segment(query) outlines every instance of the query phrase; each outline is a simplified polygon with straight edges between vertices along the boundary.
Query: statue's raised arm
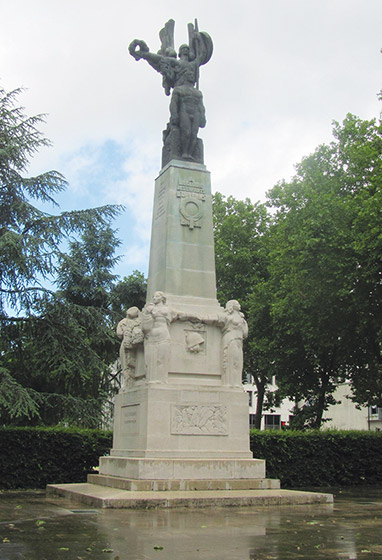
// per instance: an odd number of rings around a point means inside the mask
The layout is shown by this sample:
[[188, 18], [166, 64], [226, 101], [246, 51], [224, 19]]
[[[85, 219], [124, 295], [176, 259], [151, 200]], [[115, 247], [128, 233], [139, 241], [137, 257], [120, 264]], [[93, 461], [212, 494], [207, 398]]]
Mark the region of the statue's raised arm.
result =
[[[137, 39], [133, 40], [129, 46], [129, 53], [137, 60], [144, 59], [158, 72], [162, 74], [164, 81], [163, 85], [166, 95], [170, 94], [171, 89], [178, 85], [183, 85], [180, 82], [182, 73], [181, 69], [185, 62], [192, 63], [197, 69], [197, 74], [195, 77], [195, 85], [198, 81], [198, 71], [200, 66], [205, 64], [210, 60], [213, 50], [213, 45], [211, 37], [205, 32], [199, 32], [197, 22], [188, 24], [189, 45], [183, 44], [179, 49], [178, 60], [174, 45], [174, 30], [175, 22], [171, 18], [164, 26], [159, 33], [161, 43], [161, 47], [157, 53], [150, 52], [149, 48], [145, 41]], [[187, 53], [184, 52], [188, 49]]]

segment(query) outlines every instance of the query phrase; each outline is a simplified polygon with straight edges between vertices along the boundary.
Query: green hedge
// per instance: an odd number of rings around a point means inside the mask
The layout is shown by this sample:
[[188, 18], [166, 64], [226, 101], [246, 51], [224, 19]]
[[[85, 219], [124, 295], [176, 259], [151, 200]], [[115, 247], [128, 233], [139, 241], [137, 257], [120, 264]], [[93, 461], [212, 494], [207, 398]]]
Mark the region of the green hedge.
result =
[[[280, 479], [283, 487], [320, 487], [361, 485], [382, 485], [382, 432], [348, 431], [260, 431], [252, 430], [250, 435], [253, 457], [265, 459], [267, 463], [267, 477]], [[49, 483], [86, 482], [86, 476], [98, 464], [100, 456], [108, 454], [112, 444], [112, 433], [96, 430], [89, 430], [54, 428], [22, 428], [0, 427], [0, 489], [29, 488], [43, 488]]]
[[362, 485], [382, 485], [382, 432], [352, 431], [265, 431], [251, 430], [250, 437], [251, 447], [254, 457], [266, 460], [267, 477], [280, 479], [283, 487], [295, 488], [300, 487], [320, 487]]
[[86, 481], [86, 476], [99, 463], [99, 456], [107, 454], [112, 446], [112, 433], [98, 430], [90, 430], [55, 428], [22, 428], [0, 427], [0, 488], [4, 489], [27, 488], [43, 488], [49, 483], [58, 483], [81, 482]]

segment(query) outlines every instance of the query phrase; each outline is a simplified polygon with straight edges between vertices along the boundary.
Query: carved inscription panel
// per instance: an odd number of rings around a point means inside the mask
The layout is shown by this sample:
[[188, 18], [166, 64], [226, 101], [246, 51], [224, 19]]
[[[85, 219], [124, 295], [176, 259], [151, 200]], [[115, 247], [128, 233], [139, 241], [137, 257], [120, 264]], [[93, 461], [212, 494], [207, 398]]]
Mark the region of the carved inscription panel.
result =
[[121, 429], [124, 434], [137, 434], [139, 426], [138, 423], [138, 416], [139, 404], [132, 405], [121, 406]]
[[155, 220], [159, 219], [160, 218], [166, 214], [166, 186], [165, 182], [161, 182], [159, 187], [157, 199], [157, 204], [155, 216]]
[[227, 407], [223, 405], [207, 405], [190, 404], [186, 405], [173, 405], [171, 412], [171, 434], [194, 435], [228, 435], [227, 414]]

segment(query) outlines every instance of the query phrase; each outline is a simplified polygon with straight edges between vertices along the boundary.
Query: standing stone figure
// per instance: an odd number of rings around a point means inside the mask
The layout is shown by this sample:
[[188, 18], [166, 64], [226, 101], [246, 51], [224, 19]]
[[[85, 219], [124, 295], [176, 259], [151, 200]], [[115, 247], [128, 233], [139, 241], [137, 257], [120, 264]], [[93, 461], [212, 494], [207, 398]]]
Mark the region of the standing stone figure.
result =
[[218, 326], [222, 331], [222, 364], [223, 376], [222, 381], [224, 385], [242, 387], [243, 353], [243, 341], [248, 335], [248, 325], [241, 310], [241, 306], [237, 300], [229, 300], [226, 304], [224, 312], [214, 315], [203, 316], [199, 317], [199, 321], [208, 324]]
[[144, 41], [136, 39], [129, 44], [129, 53], [137, 60], [144, 59], [157, 71], [162, 75], [162, 84], [167, 96], [173, 88], [172, 99], [170, 105], [170, 120], [163, 134], [163, 142], [162, 167], [172, 159], [181, 159], [203, 163], [203, 150], [202, 141], [197, 136], [199, 127], [204, 127], [206, 123], [202, 94], [199, 90], [199, 70], [200, 66], [207, 63], [211, 57], [213, 48], [212, 40], [207, 33], [198, 31], [197, 20], [194, 24], [188, 24], [189, 44], [184, 44], [179, 48], [178, 59], [174, 47], [174, 20], [169, 20], [160, 32], [161, 48], [157, 53], [152, 53]]
[[141, 319], [139, 309], [136, 307], [130, 307], [126, 313], [126, 318], [122, 319], [118, 324], [116, 332], [118, 337], [122, 340], [120, 348], [120, 359], [122, 370], [122, 384], [121, 391], [124, 392], [132, 385], [135, 379], [136, 354], [138, 345], [142, 344], [144, 336], [141, 327]]
[[183, 84], [179, 85], [174, 88], [170, 105], [170, 125], [168, 133], [175, 129], [179, 129], [179, 137], [182, 159], [193, 160], [195, 154], [198, 129], [206, 124], [205, 112], [202, 93], [193, 87], [194, 72], [191, 67], [184, 74]]
[[223, 352], [223, 369], [227, 385], [237, 386], [241, 387], [242, 383], [243, 357], [243, 339], [248, 336], [248, 326], [241, 309], [239, 302], [235, 300], [229, 300], [226, 304], [224, 315], [219, 316], [218, 324], [222, 329], [223, 336], [222, 340]]
[[170, 336], [169, 327], [170, 323], [177, 319], [177, 313], [169, 308], [166, 304], [166, 298], [163, 292], [157, 291], [154, 294], [152, 303], [146, 304], [142, 311], [142, 323], [141, 327], [145, 336], [144, 340], [144, 344], [146, 375], [146, 382], [167, 382], [167, 375], [169, 370], [170, 348]]

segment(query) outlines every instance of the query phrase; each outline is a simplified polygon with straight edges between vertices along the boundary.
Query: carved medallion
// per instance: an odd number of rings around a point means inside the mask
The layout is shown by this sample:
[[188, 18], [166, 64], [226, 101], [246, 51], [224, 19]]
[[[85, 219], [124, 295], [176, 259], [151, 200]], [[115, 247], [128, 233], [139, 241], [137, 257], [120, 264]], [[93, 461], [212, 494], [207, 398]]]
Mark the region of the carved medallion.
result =
[[180, 219], [181, 225], [187, 225], [191, 230], [197, 227], [201, 227], [201, 222], [203, 215], [203, 204], [205, 200], [205, 195], [203, 186], [196, 184], [191, 178], [189, 181], [185, 181], [177, 187], [177, 197], [180, 198]]

